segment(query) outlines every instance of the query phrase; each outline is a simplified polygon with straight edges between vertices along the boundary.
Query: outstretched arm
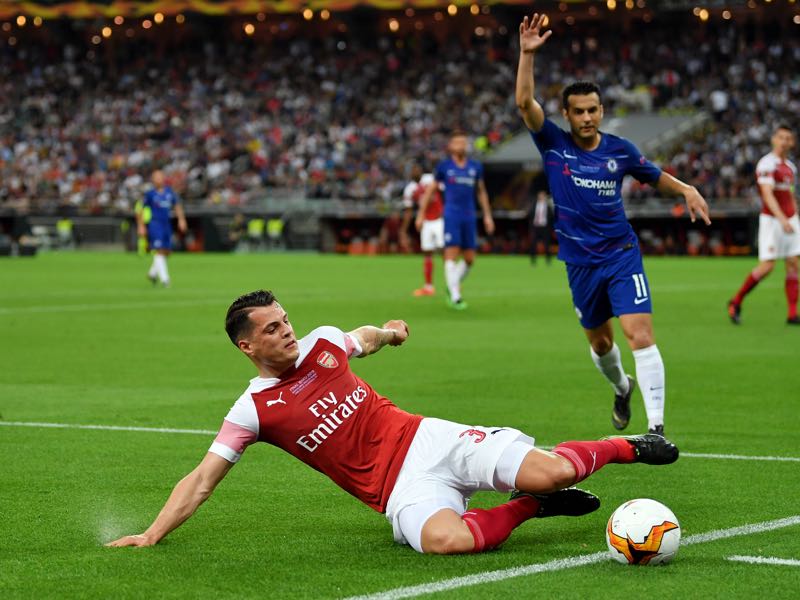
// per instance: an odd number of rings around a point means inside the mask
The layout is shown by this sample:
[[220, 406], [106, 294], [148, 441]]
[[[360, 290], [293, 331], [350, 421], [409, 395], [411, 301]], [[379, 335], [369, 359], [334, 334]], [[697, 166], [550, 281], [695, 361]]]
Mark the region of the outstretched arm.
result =
[[710, 225], [709, 210], [706, 201], [696, 188], [681, 181], [666, 172], [662, 171], [656, 185], [659, 192], [672, 195], [683, 195], [685, 199], [692, 223], [695, 222], [697, 215], [701, 217], [706, 225]]
[[150, 546], [159, 542], [162, 538], [185, 522], [212, 493], [219, 482], [223, 479], [234, 464], [213, 453], [208, 453], [200, 464], [177, 484], [166, 503], [153, 523], [144, 533], [126, 536], [105, 545], [111, 547], [136, 546]]
[[552, 31], [540, 32], [546, 19], [545, 15], [534, 14], [530, 21], [526, 15], [519, 29], [520, 54], [516, 84], [516, 102], [521, 115], [527, 127], [534, 132], [540, 131], [544, 124], [545, 118], [544, 112], [540, 104], [534, 99], [534, 56], [536, 52], [551, 35]]
[[348, 333], [358, 341], [362, 349], [362, 353], [359, 357], [364, 357], [379, 351], [383, 346], [387, 345], [398, 346], [405, 342], [409, 334], [408, 326], [403, 320], [392, 320], [385, 323], [381, 329], [373, 326], [362, 326]]

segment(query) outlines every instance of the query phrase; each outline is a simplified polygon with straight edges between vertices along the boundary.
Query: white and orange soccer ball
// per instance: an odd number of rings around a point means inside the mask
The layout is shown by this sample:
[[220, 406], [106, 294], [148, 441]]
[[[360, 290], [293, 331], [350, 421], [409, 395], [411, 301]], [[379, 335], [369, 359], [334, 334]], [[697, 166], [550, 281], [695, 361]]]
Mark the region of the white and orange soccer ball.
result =
[[606, 540], [610, 553], [615, 560], [623, 564], [652, 565], [666, 564], [672, 560], [678, 552], [681, 534], [679, 522], [672, 511], [664, 505], [652, 499], [635, 499], [624, 503], [611, 515], [606, 528]]

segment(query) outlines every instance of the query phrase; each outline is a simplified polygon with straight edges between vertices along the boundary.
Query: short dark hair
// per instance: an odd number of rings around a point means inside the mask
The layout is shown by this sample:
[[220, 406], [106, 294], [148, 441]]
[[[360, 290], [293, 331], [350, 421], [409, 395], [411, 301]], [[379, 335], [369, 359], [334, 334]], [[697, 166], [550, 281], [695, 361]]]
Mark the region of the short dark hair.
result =
[[791, 126], [790, 126], [786, 123], [779, 123], [775, 128], [774, 133], [776, 133], [781, 130], [785, 130], [794, 135], [794, 131]]
[[596, 93], [602, 105], [602, 99], [600, 87], [596, 83], [588, 81], [577, 81], [565, 87], [562, 93], [562, 105], [565, 110], [569, 108], [568, 98], [572, 95], [588, 95], [592, 93]]
[[230, 339], [234, 345], [238, 345], [239, 339], [245, 334], [249, 333], [252, 325], [249, 318], [249, 314], [254, 308], [272, 305], [277, 299], [271, 291], [262, 290], [258, 290], [243, 295], [237, 298], [230, 306], [227, 311], [225, 322], [225, 329]]

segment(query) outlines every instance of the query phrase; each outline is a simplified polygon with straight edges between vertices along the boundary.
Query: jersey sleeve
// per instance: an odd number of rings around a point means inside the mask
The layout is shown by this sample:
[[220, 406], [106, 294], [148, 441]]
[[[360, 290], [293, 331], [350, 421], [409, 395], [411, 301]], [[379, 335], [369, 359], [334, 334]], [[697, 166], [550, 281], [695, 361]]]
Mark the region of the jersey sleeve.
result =
[[644, 156], [634, 144], [627, 142], [627, 150], [629, 154], [629, 163], [626, 172], [642, 183], [654, 184], [661, 176], [662, 170]]
[[259, 429], [258, 415], [250, 394], [246, 392], [239, 398], [223, 421], [222, 425], [209, 451], [232, 463], [237, 463], [242, 454], [247, 447], [257, 441]]
[[529, 131], [536, 146], [542, 154], [556, 146], [562, 135], [562, 130], [549, 119], [546, 118], [542, 127], [537, 133], [530, 129]]
[[446, 171], [444, 162], [440, 162], [437, 166], [434, 174], [436, 182], [444, 183], [446, 178]]
[[363, 350], [358, 340], [352, 335], [332, 326], [324, 326], [316, 329], [301, 340], [301, 346], [313, 347], [314, 343], [320, 338], [328, 340], [341, 348], [346, 354], [348, 358], [356, 358], [362, 355]]
[[775, 168], [774, 162], [769, 155], [767, 155], [760, 159], [756, 167], [756, 171], [757, 183], [760, 185], [765, 185], [774, 186], [775, 184], [774, 174]]
[[476, 180], [483, 180], [484, 178], [484, 167], [482, 162], [478, 161], [476, 161]]

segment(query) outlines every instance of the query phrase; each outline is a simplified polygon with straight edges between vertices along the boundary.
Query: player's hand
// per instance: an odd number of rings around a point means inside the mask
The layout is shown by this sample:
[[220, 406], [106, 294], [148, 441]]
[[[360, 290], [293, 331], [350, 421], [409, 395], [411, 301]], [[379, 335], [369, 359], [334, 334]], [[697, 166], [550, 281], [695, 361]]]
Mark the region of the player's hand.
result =
[[706, 225], [710, 225], [711, 223], [708, 206], [705, 200], [696, 188], [692, 187], [690, 191], [686, 192], [685, 199], [690, 216], [691, 222], [695, 222], [698, 215], [702, 218]]
[[493, 235], [495, 231], [495, 224], [492, 216], [488, 214], [483, 217], [485, 231], [486, 231], [487, 235]]
[[541, 34], [542, 27], [547, 19], [546, 15], [535, 13], [531, 19], [525, 16], [520, 26], [519, 31], [520, 51], [524, 53], [533, 53], [541, 47], [552, 33], [551, 29]]
[[392, 346], [398, 346], [405, 342], [409, 335], [409, 331], [407, 323], [402, 320], [391, 320], [383, 324], [383, 329], [391, 330], [395, 332], [393, 338], [388, 344]]
[[794, 229], [791, 224], [790, 221], [785, 219], [782, 224], [783, 232], [789, 234], [794, 233]]
[[128, 547], [130, 546], [137, 547], [153, 546], [156, 542], [144, 534], [133, 535], [125, 536], [109, 543], [105, 544], [106, 547]]
[[421, 231], [424, 221], [424, 216], [422, 215], [418, 215], [415, 220], [415, 227], [417, 231]]
[[178, 228], [181, 233], [184, 234], [187, 232], [188, 228], [187, 222], [184, 220], [179, 220], [178, 224]]

